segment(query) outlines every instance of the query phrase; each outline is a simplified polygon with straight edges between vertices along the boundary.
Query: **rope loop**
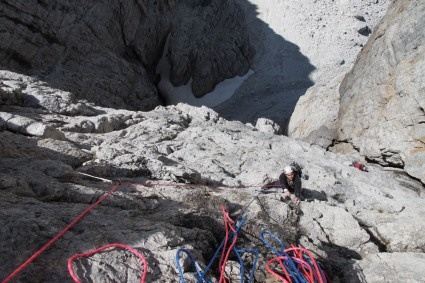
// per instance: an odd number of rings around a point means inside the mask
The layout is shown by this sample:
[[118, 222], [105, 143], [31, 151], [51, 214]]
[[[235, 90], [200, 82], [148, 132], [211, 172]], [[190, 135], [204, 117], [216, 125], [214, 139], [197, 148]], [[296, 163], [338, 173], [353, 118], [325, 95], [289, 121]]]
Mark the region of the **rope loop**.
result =
[[[325, 273], [317, 263], [311, 253], [306, 248], [292, 246], [289, 248], [285, 249], [283, 242], [279, 237], [268, 231], [262, 230], [260, 234], [260, 238], [266, 246], [270, 248], [277, 256], [268, 261], [266, 265], [267, 271], [274, 277], [285, 283], [295, 282], [298, 283], [327, 283], [328, 279]], [[279, 245], [279, 249], [277, 249], [265, 239], [265, 235], [272, 237]], [[277, 266], [274, 270], [272, 265]], [[277, 271], [277, 267], [279, 267], [280, 271]]]
[[141, 267], [143, 271], [141, 278], [140, 283], [144, 283], [147, 273], [148, 266], [146, 260], [142, 254], [140, 252], [133, 248], [129, 246], [123, 244], [117, 243], [112, 243], [114, 244], [109, 244], [91, 251], [84, 253], [74, 255], [70, 258], [68, 260], [68, 268], [69, 272], [75, 283], [81, 283], [78, 277], [74, 272], [72, 263], [78, 258], [87, 257], [89, 257], [106, 249], [113, 247], [119, 247], [128, 250], [139, 257], [139, 258], [142, 262]]
[[201, 271], [198, 267], [198, 265], [191, 254], [186, 249], [179, 249], [176, 254], [176, 263], [179, 274], [180, 282], [183, 283], [185, 282], [182, 269], [179, 261], [180, 253], [183, 252], [187, 254], [195, 267], [199, 282], [204, 282], [208, 283], [212, 282], [205, 278], [210, 268], [221, 250], [221, 254], [219, 262], [219, 272], [220, 276], [218, 282], [223, 283], [227, 282], [225, 275], [225, 267], [232, 251], [236, 254], [241, 268], [240, 283], [245, 282], [245, 269], [243, 261], [241, 257], [241, 253], [251, 253], [254, 255], [254, 259], [252, 267], [249, 273], [249, 282], [252, 282], [254, 275], [255, 268], [258, 258], [259, 253], [257, 249], [238, 250], [235, 246], [237, 241], [237, 234], [248, 218], [244, 216], [239, 223], [231, 218], [222, 204], [222, 210], [225, 232], [225, 236], [217, 250], [204, 271]]

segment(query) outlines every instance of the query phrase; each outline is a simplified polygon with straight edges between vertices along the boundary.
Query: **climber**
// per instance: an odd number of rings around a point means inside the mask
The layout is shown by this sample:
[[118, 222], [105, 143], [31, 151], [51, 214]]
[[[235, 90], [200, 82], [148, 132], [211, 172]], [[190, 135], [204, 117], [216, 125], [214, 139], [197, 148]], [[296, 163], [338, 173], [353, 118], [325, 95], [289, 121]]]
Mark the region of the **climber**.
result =
[[279, 176], [279, 180], [265, 185], [260, 189], [265, 190], [274, 187], [279, 187], [283, 189], [283, 195], [282, 200], [284, 201], [289, 200], [293, 200], [295, 204], [298, 204], [301, 198], [301, 189], [302, 183], [300, 178], [302, 173], [301, 168], [297, 163], [293, 163], [289, 166], [285, 166], [283, 173]]
[[368, 172], [368, 168], [364, 165], [363, 164], [358, 162], [359, 161], [353, 161], [351, 165], [349, 166], [352, 166], [360, 170], [361, 171]]
[[284, 192], [283, 196], [284, 200], [292, 200], [297, 204], [299, 203], [301, 196], [301, 188], [302, 184], [301, 179], [298, 172], [295, 172], [295, 169], [291, 166], [286, 166], [284, 169], [283, 173], [279, 176], [279, 182], [282, 186], [284, 188]]

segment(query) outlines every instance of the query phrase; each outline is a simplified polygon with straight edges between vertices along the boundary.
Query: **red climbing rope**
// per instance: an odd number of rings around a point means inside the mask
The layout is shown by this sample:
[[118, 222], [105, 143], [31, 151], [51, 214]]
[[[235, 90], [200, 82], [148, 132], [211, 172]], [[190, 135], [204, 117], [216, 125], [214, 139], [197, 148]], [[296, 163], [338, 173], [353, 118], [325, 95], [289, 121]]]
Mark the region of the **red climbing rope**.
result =
[[[121, 184], [134, 185], [139, 185], [147, 187], [159, 186], [188, 187], [200, 186], [214, 188], [224, 187], [225, 188], [251, 188], [260, 187], [260, 185], [250, 186], [237, 186], [215, 185], [187, 184], [165, 183], [141, 183], [124, 181], [120, 181], [94, 203], [87, 208], [81, 213], [70, 223], [47, 243], [17, 268], [6, 278], [1, 283], [8, 283], [30, 264], [32, 262], [54, 243], [73, 226], [79, 221], [92, 209], [98, 205], [116, 190]], [[237, 240], [237, 236], [235, 235], [232, 240], [232, 242], [228, 248], [223, 250], [222, 258], [220, 260], [221, 265], [219, 267], [221, 271], [220, 282], [225, 282], [224, 275], [225, 266], [228, 258]], [[229, 237], [230, 231], [234, 234], [235, 230], [232, 225], [233, 221], [228, 215], [223, 208], [224, 217], [226, 225], [226, 237]], [[147, 268], [144, 268], [144, 274], [146, 273]]]
[[55, 242], [66, 232], [81, 219], [92, 209], [98, 205], [117, 189], [120, 185], [120, 182], [114, 186], [106, 193], [94, 203], [87, 208], [79, 215], [69, 224], [54, 237], [40, 249], [29, 258], [20, 266], [7, 277], [2, 283], [5, 283], [9, 282], [24, 269], [33, 261], [43, 252], [48, 248]]
[[75, 259], [83, 257], [88, 257], [101, 251], [107, 249], [111, 247], [120, 247], [128, 250], [135, 254], [141, 259], [143, 272], [140, 282], [143, 283], [145, 282], [148, 266], [146, 261], [142, 254], [140, 252], [133, 248], [129, 246], [122, 244], [116, 243], [112, 243], [114, 244], [109, 244], [86, 253], [77, 254], [68, 259], [68, 269], [71, 276], [76, 283], [80, 283], [79, 279], [74, 272], [72, 264]]
[[[328, 282], [326, 274], [322, 272], [311, 253], [305, 248], [297, 247], [292, 246], [292, 247], [284, 250], [286, 254], [290, 256], [290, 259], [286, 256], [278, 256], [271, 259], [267, 262], [266, 267], [267, 271], [274, 277], [285, 283], [290, 283], [294, 281], [291, 278], [295, 275], [290, 273], [285, 266], [285, 261], [291, 260], [296, 263], [298, 269], [297, 273], [307, 280], [308, 283], [324, 283]], [[277, 262], [280, 268], [279, 272], [271, 268], [271, 264]]]
[[[225, 269], [229, 256], [233, 249], [236, 244], [237, 238], [236, 230], [233, 226], [234, 222], [230, 217], [224, 207], [224, 205], [222, 205], [223, 218], [224, 222], [225, 230], [225, 236], [223, 248], [221, 257], [219, 263], [220, 274], [219, 283], [224, 283], [226, 282], [225, 275]], [[234, 235], [232, 241], [229, 246], [230, 247], [227, 247], [227, 243], [229, 239], [230, 233], [229, 234], [230, 230]]]
[[[315, 282], [324, 283], [322, 273], [321, 275], [320, 269], [317, 264], [316, 261], [310, 251], [304, 248], [300, 247], [294, 247], [293, 245], [293, 247], [286, 249], [285, 252], [290, 253], [292, 252], [294, 254], [294, 258], [298, 261], [305, 264], [301, 265], [304, 266], [311, 266], [312, 268], [311, 278], [311, 282]], [[306, 263], [303, 259], [308, 258], [310, 262], [310, 264]], [[306, 254], [305, 258], [304, 254]], [[313, 280], [318, 280], [316, 281]]]
[[[286, 279], [290, 278], [290, 276], [283, 263], [286, 259], [287, 261], [287, 257], [283, 256], [279, 256], [269, 260], [266, 265], [266, 270], [274, 277], [285, 283], [288, 283], [293, 282], [289, 279], [289, 281]], [[270, 265], [277, 260], [281, 269], [284, 274], [284, 276], [282, 276], [271, 268]]]

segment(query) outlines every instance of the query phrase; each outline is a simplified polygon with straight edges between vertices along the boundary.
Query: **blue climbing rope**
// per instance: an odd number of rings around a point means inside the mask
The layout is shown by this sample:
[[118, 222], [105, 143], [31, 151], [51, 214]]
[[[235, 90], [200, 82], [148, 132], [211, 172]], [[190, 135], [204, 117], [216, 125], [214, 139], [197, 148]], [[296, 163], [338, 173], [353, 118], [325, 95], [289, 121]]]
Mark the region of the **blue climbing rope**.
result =
[[[263, 229], [260, 233], [260, 237], [261, 241], [275, 253], [278, 257], [282, 257], [286, 259], [282, 262], [290, 276], [294, 281], [296, 283], [309, 283], [307, 279], [300, 273], [296, 265], [292, 259], [290, 255], [285, 252], [285, 247], [281, 239], [274, 234]], [[278, 250], [269, 243], [264, 237], [264, 235], [267, 235], [271, 237], [277, 241], [280, 247], [279, 250]]]
[[179, 261], [180, 253], [184, 252], [188, 256], [192, 263], [195, 268], [197, 274], [199, 278], [199, 280], [203, 280], [200, 282], [208, 282], [204, 277], [202, 271], [199, 269], [197, 264], [193, 257], [186, 249], [180, 248], [176, 253], [176, 263], [179, 274], [180, 280], [181, 282], [185, 282], [184, 276], [183, 275], [183, 271], [182, 269]]
[[237, 255], [238, 259], [241, 269], [241, 275], [240, 282], [243, 283], [244, 281], [245, 268], [243, 262], [242, 258], [241, 258], [240, 254], [245, 253], [251, 253], [254, 255], [254, 259], [250, 273], [249, 277], [248, 282], [252, 282], [255, 270], [256, 264], [258, 259], [259, 253], [258, 249], [254, 248], [245, 250], [238, 250], [234, 248], [235, 254]]
[[[275, 277], [286, 282], [311, 283], [327, 283], [328, 279], [320, 264], [316, 262], [311, 252], [304, 248], [300, 247], [292, 247], [285, 249], [284, 245], [281, 239], [272, 233], [264, 230], [261, 230], [260, 237], [264, 244], [272, 250], [276, 255], [278, 256], [268, 261], [266, 266], [267, 270]], [[270, 263], [278, 261], [286, 278], [284, 278], [282, 274], [277, 273], [270, 268]], [[275, 240], [280, 247], [277, 249], [266, 240], [264, 236], [269, 236]]]
[[[180, 253], [183, 252], [187, 254], [195, 267], [198, 278], [198, 282], [212, 283], [205, 278], [213, 263], [216, 259], [219, 253], [223, 248], [226, 239], [223, 239], [220, 245], [215, 252], [213, 256], [206, 267], [203, 271], [199, 270], [198, 266], [192, 255], [188, 251], [184, 249], [179, 249], [176, 254], [176, 263], [181, 283], [185, 283], [182, 269], [179, 262]], [[245, 268], [240, 254], [248, 252], [254, 254], [254, 259], [253, 264], [251, 270], [249, 274], [249, 278], [248, 283], [252, 282], [259, 254], [258, 250], [254, 248], [246, 250], [239, 250], [234, 247], [232, 249], [235, 253], [238, 259], [240, 265], [241, 271], [241, 276], [240, 283], [246, 282], [244, 280]], [[252, 203], [262, 192], [261, 191], [252, 198], [248, 204], [244, 207], [234, 223], [238, 223], [234, 232], [230, 235], [228, 240], [232, 241], [246, 221], [248, 217], [243, 217], [239, 224], [238, 222], [245, 213], [247, 209]]]

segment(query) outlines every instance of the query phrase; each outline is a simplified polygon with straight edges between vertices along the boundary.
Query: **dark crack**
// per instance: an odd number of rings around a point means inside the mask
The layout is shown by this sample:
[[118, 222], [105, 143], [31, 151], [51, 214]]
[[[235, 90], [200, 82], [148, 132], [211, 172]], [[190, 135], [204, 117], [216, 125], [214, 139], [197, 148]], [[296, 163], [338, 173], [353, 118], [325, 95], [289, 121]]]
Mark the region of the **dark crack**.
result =
[[376, 237], [368, 227], [360, 222], [358, 222], [361, 228], [362, 228], [367, 232], [370, 237], [370, 241], [378, 247], [379, 252], [387, 252], [387, 248], [385, 244], [377, 237]]

